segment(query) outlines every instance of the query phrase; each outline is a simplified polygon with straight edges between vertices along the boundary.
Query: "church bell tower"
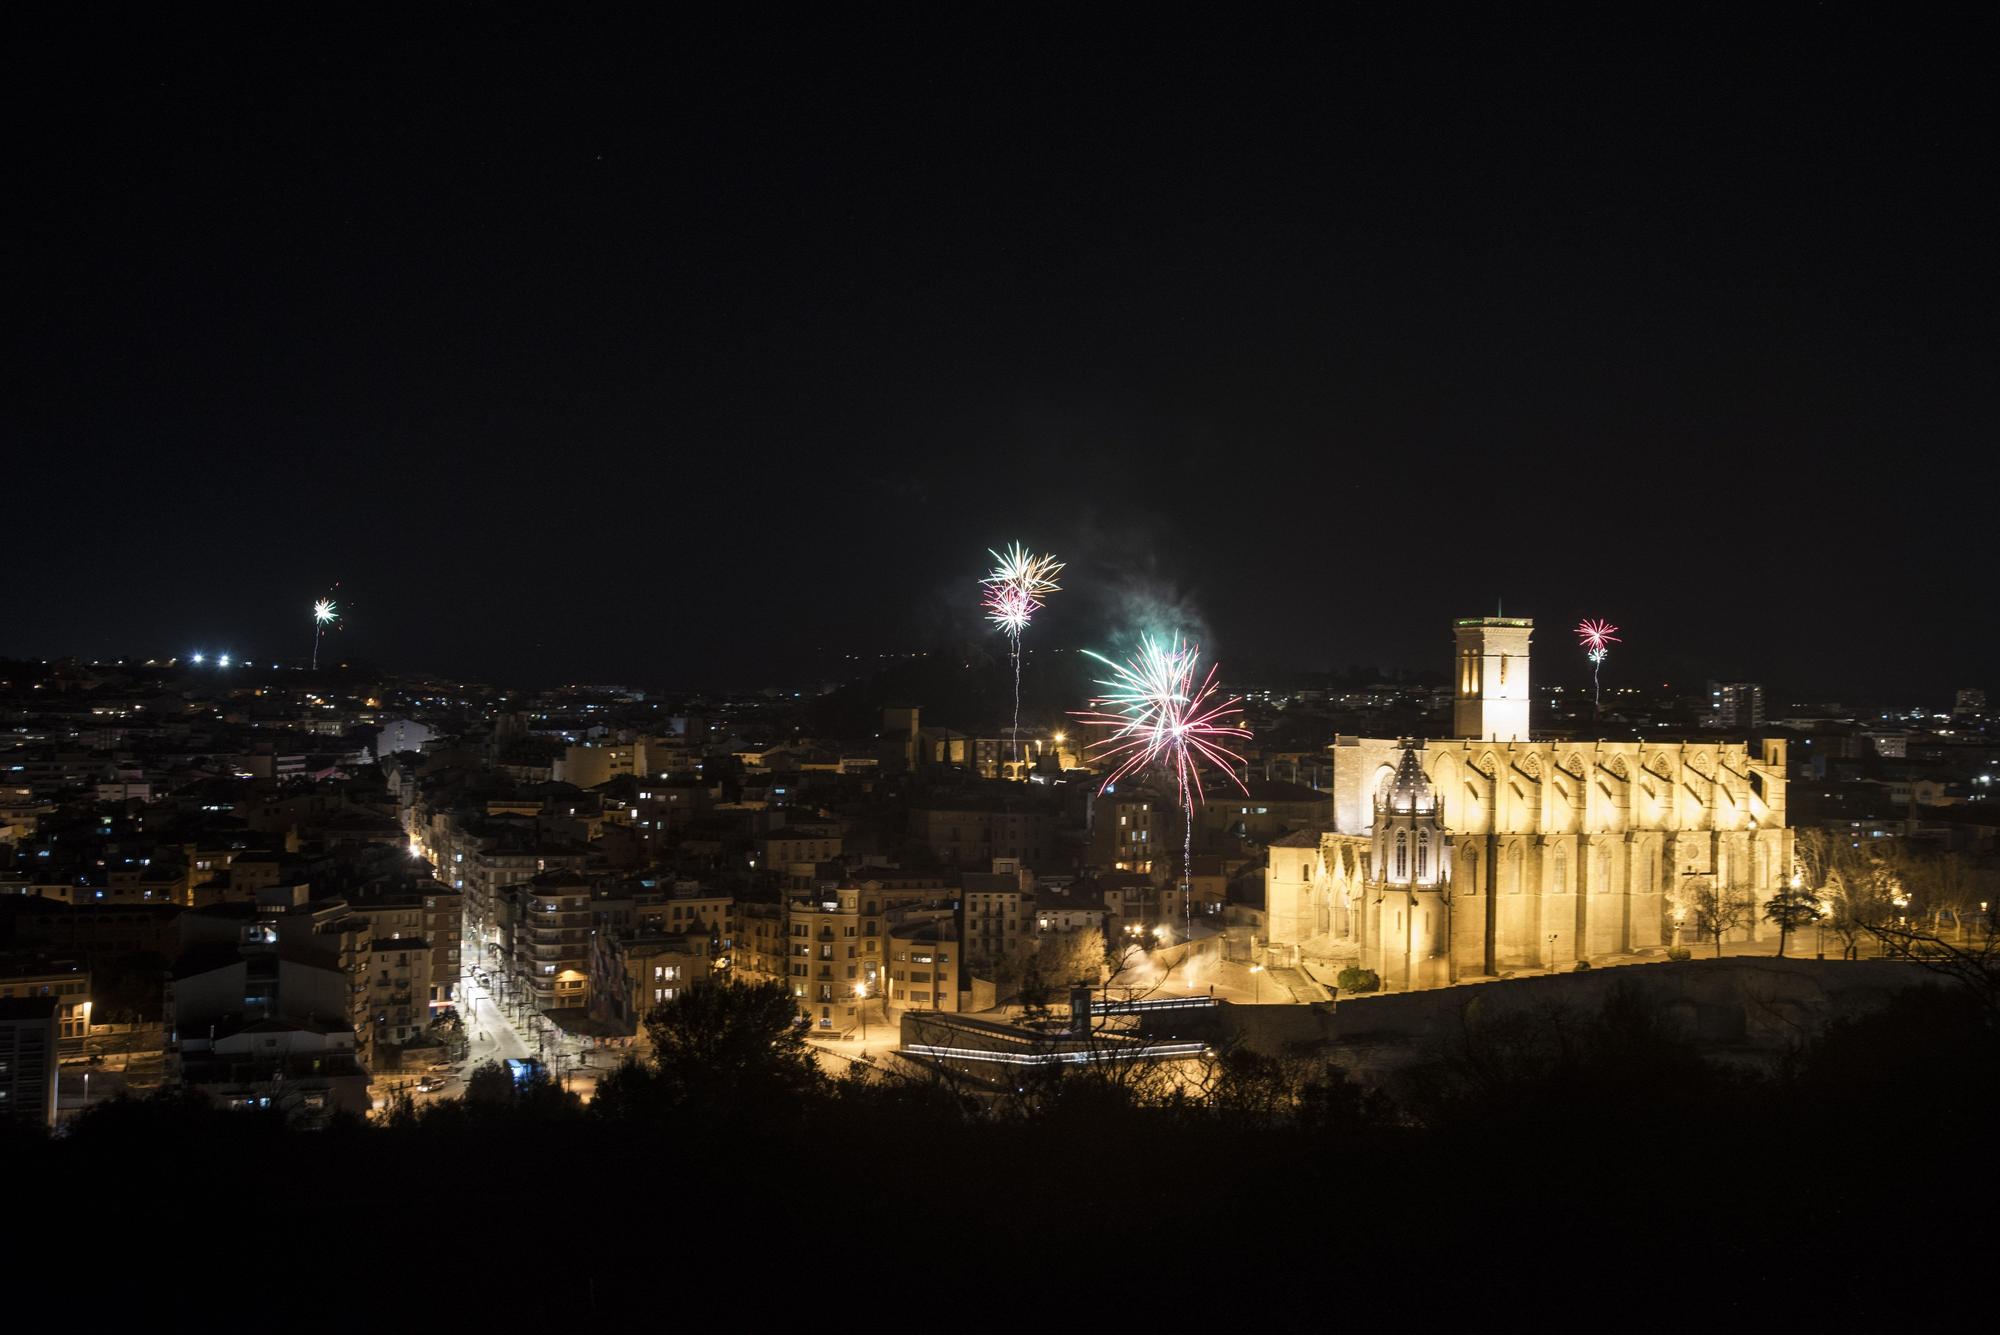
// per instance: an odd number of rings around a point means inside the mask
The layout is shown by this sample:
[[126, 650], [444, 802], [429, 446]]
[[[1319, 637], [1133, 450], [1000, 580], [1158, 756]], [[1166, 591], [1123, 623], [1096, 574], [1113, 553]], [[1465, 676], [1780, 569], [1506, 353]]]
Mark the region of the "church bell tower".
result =
[[1530, 700], [1529, 649], [1533, 625], [1532, 619], [1497, 617], [1460, 618], [1454, 624], [1456, 650], [1455, 675], [1454, 730], [1456, 737], [1503, 741], [1528, 741]]

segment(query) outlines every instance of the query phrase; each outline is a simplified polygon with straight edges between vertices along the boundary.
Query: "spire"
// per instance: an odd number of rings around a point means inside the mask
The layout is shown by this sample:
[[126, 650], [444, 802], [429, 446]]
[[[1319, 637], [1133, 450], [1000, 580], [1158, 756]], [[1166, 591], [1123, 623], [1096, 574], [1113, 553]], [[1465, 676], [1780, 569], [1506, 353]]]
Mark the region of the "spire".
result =
[[1384, 784], [1383, 801], [1390, 811], [1401, 813], [1430, 812], [1435, 805], [1431, 786], [1421, 767], [1416, 744], [1413, 740], [1405, 740], [1396, 771]]

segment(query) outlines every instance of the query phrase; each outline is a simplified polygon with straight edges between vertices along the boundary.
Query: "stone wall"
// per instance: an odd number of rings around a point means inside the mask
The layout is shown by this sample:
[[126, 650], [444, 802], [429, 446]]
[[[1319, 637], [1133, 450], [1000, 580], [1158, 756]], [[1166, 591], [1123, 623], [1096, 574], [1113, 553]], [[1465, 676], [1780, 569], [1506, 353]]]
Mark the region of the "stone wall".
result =
[[1409, 993], [1341, 996], [1331, 1007], [1225, 1007], [1224, 1028], [1230, 1038], [1274, 1055], [1301, 1041], [1357, 1074], [1380, 1080], [1440, 1059], [1471, 1025], [1510, 1019], [1587, 1019], [1599, 1013], [1613, 989], [1633, 989], [1668, 1025], [1710, 1053], [1755, 1062], [1775, 1062], [1833, 1020], [1871, 1010], [1906, 988], [1944, 983], [1940, 976], [1911, 963], [1890, 960], [1832, 961], [1726, 956], [1722, 959], [1646, 964], [1489, 982]]

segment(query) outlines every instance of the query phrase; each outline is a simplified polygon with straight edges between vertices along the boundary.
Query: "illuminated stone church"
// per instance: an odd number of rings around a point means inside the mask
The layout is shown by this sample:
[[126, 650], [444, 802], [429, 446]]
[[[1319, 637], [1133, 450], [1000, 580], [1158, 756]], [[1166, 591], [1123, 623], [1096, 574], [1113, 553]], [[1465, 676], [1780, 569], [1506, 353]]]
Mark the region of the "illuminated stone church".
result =
[[1266, 901], [1270, 945], [1279, 957], [1356, 964], [1378, 971], [1387, 987], [1424, 987], [1518, 970], [1574, 967], [1575, 962], [1657, 950], [1671, 943], [1692, 895], [1712, 887], [1745, 909], [1746, 924], [1724, 939], [1756, 939], [1767, 931], [1760, 909], [1792, 870], [1792, 836], [1785, 824], [1785, 742], [1708, 742], [1535, 740], [1529, 735], [1531, 619], [1490, 617], [1457, 620], [1453, 738], [1440, 740], [1337, 738], [1332, 746], [1334, 829], [1290, 835], [1271, 848]]

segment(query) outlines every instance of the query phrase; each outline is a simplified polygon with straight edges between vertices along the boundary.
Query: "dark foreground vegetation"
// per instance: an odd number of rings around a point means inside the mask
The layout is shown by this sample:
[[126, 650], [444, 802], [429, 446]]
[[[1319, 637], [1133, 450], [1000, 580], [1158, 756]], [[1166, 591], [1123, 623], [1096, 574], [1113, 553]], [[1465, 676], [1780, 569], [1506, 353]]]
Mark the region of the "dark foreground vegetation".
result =
[[1587, 1022], [1522, 1022], [1469, 1034], [1393, 1097], [1366, 1090], [1323, 1064], [1227, 1052], [1197, 1090], [1174, 1091], [1138, 1072], [1062, 1074], [995, 1099], [941, 1079], [825, 1079], [788, 1021], [783, 987], [701, 989], [653, 1019], [658, 1061], [609, 1076], [588, 1108], [547, 1084], [517, 1090], [494, 1068], [477, 1074], [463, 1099], [302, 1132], [273, 1117], [220, 1113], [185, 1095], [98, 1105], [59, 1138], [4, 1143], [14, 1271], [74, 1296], [78, 1278], [100, 1318], [206, 1311], [224, 1329], [232, 1311], [295, 1324], [379, 1324], [371, 1312], [525, 1322], [610, 1316], [761, 1330], [820, 1320], [849, 1325], [1174, 1324], [1209, 1313], [1350, 1327], [1354, 1321], [1669, 1324], [1734, 1310], [1837, 1316], [1950, 1309], [1991, 1289], [2000, 1049], [1989, 1004], [1974, 989], [1941, 984], [1825, 1031], [1775, 1072], [1747, 1073], [1699, 1056], [1625, 996]]

